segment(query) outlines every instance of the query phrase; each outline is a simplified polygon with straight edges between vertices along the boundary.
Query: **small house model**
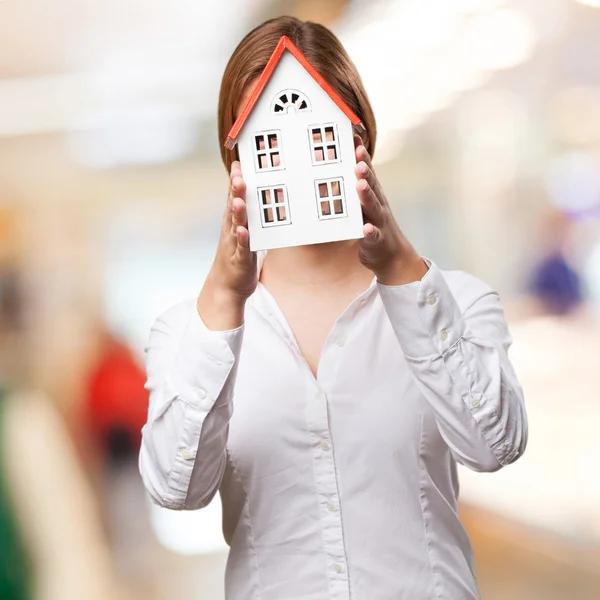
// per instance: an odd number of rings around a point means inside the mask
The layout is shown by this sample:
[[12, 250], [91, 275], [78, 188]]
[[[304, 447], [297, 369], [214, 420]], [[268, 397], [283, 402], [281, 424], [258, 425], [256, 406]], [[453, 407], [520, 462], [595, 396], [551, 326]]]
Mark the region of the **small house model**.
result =
[[226, 146], [232, 150], [237, 143], [243, 178], [247, 186], [246, 200], [251, 251], [361, 238], [363, 221], [361, 207], [356, 190], [355, 157], [353, 131], [362, 132], [364, 127], [360, 120], [318, 73], [289, 38], [282, 37], [228, 135]]

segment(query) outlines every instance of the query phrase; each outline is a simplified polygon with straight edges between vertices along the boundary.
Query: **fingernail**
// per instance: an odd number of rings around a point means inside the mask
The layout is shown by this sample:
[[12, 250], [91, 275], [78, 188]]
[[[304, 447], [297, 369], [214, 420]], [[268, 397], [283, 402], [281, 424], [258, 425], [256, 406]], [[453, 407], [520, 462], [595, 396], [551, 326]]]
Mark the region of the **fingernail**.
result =
[[360, 169], [363, 174], [366, 174], [367, 172], [367, 167], [366, 163], [363, 162], [361, 165]]

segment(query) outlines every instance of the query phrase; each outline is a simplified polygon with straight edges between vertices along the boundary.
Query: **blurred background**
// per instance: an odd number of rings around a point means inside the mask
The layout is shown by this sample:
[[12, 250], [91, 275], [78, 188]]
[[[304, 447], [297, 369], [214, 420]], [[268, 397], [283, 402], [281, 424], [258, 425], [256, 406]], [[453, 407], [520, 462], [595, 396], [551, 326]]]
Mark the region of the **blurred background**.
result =
[[521, 461], [493, 475], [461, 471], [461, 513], [473, 541], [483, 600], [591, 600], [600, 598], [600, 121], [600, 0], [231, 0], [227, 2], [79, 0], [0, 0], [0, 585], [1, 600], [169, 600], [222, 600], [226, 548], [221, 536], [219, 500], [200, 512], [174, 513], [149, 505], [135, 463], [147, 406], [142, 352], [153, 319], [170, 305], [197, 294], [212, 260], [226, 194], [227, 176], [219, 158], [215, 116], [220, 78], [228, 57], [246, 31], [268, 18], [285, 13], [324, 23], [336, 31], [361, 72], [378, 120], [377, 169], [400, 223], [419, 250], [445, 268], [468, 269], [500, 291], [515, 341], [511, 355], [525, 389], [530, 422], [530, 447]]

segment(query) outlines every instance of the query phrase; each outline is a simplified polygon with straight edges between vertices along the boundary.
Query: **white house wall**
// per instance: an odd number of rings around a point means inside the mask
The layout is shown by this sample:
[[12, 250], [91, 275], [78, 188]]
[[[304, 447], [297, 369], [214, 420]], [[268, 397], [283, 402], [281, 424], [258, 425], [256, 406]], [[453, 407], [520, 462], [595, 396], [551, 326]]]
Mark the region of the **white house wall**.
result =
[[[355, 159], [352, 125], [346, 116], [290, 53], [286, 51], [239, 135], [238, 146], [243, 176], [247, 185], [247, 201], [251, 249], [256, 250], [328, 242], [362, 237], [362, 213], [356, 190], [356, 178], [354, 173]], [[257, 188], [279, 185], [287, 185], [291, 223], [266, 227], [262, 225]], [[308, 126], [333, 122], [337, 125], [339, 150], [341, 162], [313, 166]], [[347, 216], [323, 220], [319, 220], [315, 186], [315, 180], [343, 177]], [[253, 150], [253, 134], [269, 130], [280, 130], [282, 170], [256, 172]], [[311, 111], [286, 114], [271, 114], [271, 103], [276, 95], [288, 89], [297, 90], [306, 95], [312, 107]]]

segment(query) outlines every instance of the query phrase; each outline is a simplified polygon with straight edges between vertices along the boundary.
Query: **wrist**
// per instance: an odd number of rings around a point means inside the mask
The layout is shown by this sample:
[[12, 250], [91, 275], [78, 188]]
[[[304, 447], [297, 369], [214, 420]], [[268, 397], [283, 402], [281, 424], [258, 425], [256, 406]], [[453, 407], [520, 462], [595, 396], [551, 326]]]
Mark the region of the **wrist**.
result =
[[206, 282], [201, 291], [197, 301], [197, 309], [200, 316], [208, 329], [218, 331], [223, 331], [235, 329], [241, 326], [243, 322], [245, 305], [246, 298], [213, 280], [209, 275]]
[[421, 280], [427, 272], [429, 268], [423, 259], [413, 250], [406, 256], [399, 256], [380, 267], [375, 273], [378, 282], [387, 286], [397, 286], [406, 285]]

